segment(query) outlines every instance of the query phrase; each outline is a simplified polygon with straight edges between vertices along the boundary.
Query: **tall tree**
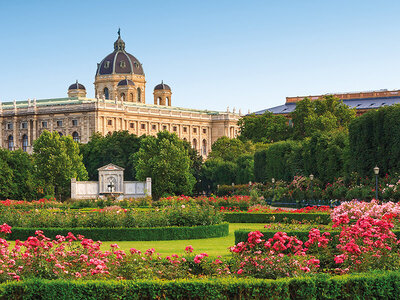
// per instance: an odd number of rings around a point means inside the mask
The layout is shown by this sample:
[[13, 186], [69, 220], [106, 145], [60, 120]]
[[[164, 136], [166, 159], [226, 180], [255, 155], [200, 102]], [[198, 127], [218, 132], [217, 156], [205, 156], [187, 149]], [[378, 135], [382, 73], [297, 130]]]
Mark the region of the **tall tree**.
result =
[[242, 141], [249, 140], [255, 143], [259, 142], [266, 143], [275, 142], [288, 139], [291, 135], [292, 131], [292, 127], [290, 126], [286, 117], [281, 115], [275, 115], [267, 110], [264, 114], [260, 115], [251, 114], [243, 117], [239, 120], [238, 124], [240, 128], [240, 134], [239, 139], [244, 140]]
[[82, 155], [80, 155], [78, 143], [74, 142], [71, 136], [61, 136], [56, 132], [51, 133], [45, 130], [38, 139], [34, 143], [34, 158], [37, 169], [37, 176], [44, 181], [46, 190], [50, 192], [52, 191], [56, 196], [64, 199], [70, 195], [70, 182], [71, 178], [75, 178], [78, 180], [87, 180], [88, 176], [84, 165], [82, 161]]
[[184, 145], [183, 141], [178, 138], [176, 134], [172, 134], [166, 131], [158, 133], [156, 137], [152, 136], [147, 136], [141, 140], [139, 151], [133, 154], [131, 158], [136, 172], [136, 176], [139, 180], [143, 180], [151, 176], [153, 185], [152, 190], [153, 196], [157, 199], [163, 195], [180, 194], [190, 194], [196, 181], [190, 170], [191, 164], [190, 158], [187, 150]]
[[253, 154], [255, 149], [254, 144], [249, 141], [242, 142], [241, 140], [236, 138], [232, 139], [225, 136], [216, 140], [212, 146], [212, 150], [209, 154], [208, 159], [214, 159], [219, 158], [225, 161], [234, 161], [240, 156], [244, 154]]
[[131, 134], [127, 131], [117, 131], [103, 137], [100, 133], [96, 133], [91, 136], [90, 141], [86, 144], [81, 144], [80, 148], [83, 155], [83, 162], [88, 172], [90, 180], [98, 180], [98, 174], [97, 169], [107, 164], [111, 163], [125, 168], [124, 177], [127, 180], [135, 180], [135, 170], [132, 165], [132, 161], [130, 159], [131, 155], [139, 150], [141, 137]]
[[308, 97], [297, 103], [295, 110], [291, 115], [294, 124], [293, 133], [293, 139], [301, 139], [312, 136], [314, 133], [321, 132], [327, 132], [342, 128], [347, 128], [351, 121], [356, 115], [355, 109], [351, 109], [340, 100], [329, 94], [321, 99], [311, 101]]

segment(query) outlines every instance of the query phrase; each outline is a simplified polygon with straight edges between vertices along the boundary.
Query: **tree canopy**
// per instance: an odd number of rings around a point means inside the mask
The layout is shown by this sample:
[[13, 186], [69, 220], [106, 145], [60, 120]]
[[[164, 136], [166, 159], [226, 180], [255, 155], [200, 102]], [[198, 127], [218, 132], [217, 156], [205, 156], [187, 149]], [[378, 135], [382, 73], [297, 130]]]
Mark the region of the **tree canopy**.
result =
[[238, 124], [240, 128], [240, 134], [239, 139], [244, 141], [249, 140], [255, 143], [260, 142], [264, 143], [268, 143], [275, 142], [288, 139], [292, 133], [292, 129], [289, 125], [286, 117], [282, 115], [275, 115], [267, 110], [264, 114], [260, 115], [251, 114], [243, 117], [239, 120]]
[[297, 103], [294, 111], [291, 115], [293, 122], [293, 139], [301, 139], [312, 136], [315, 132], [327, 132], [342, 128], [347, 128], [350, 123], [356, 116], [356, 109], [351, 109], [340, 100], [331, 95], [327, 95], [320, 99], [312, 101], [308, 98], [305, 98]]
[[156, 137], [152, 136], [147, 136], [141, 140], [139, 151], [133, 154], [131, 158], [138, 180], [145, 180], [147, 176], [152, 178], [152, 194], [157, 200], [160, 196], [175, 194], [190, 194], [196, 181], [190, 169], [192, 164], [189, 156], [188, 151], [185, 147], [184, 142], [178, 138], [176, 134], [172, 134], [166, 131], [158, 133]]
[[82, 160], [82, 156], [79, 151], [78, 143], [74, 142], [71, 136], [61, 136], [56, 132], [51, 133], [45, 130], [33, 144], [34, 152], [33, 156], [36, 164], [36, 173], [37, 177], [43, 180], [45, 190], [50, 194], [53, 192], [56, 196], [60, 196], [63, 198], [70, 196], [70, 182], [71, 178], [75, 178], [78, 180], [87, 180], [88, 175]]
[[127, 131], [117, 131], [102, 137], [101, 133], [96, 133], [91, 136], [90, 141], [86, 144], [81, 144], [80, 148], [83, 155], [83, 162], [88, 172], [90, 180], [98, 180], [98, 174], [97, 169], [107, 164], [112, 163], [121, 167], [125, 168], [124, 175], [125, 180], [131, 181], [136, 179], [135, 174], [135, 170], [132, 165], [132, 161], [130, 159], [131, 155], [139, 150], [141, 137], [131, 134]]

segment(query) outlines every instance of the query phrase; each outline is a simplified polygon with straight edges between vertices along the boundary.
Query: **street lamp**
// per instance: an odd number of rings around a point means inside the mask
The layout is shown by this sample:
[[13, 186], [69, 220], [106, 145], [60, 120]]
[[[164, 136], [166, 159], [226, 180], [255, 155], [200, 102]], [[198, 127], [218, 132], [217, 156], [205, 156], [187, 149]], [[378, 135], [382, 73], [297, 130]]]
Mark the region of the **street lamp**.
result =
[[379, 167], [376, 166], [373, 170], [376, 178], [376, 186], [375, 193], [376, 191], [375, 195], [376, 200], [378, 200], [378, 181]]
[[275, 191], [275, 178], [272, 178], [271, 181], [273, 185], [273, 196], [272, 200], [274, 200], [275, 194], [274, 189]]
[[313, 201], [313, 185], [314, 175], [312, 174], [311, 173], [309, 177], [311, 181], [311, 193], [312, 193], [311, 197], [311, 201]]

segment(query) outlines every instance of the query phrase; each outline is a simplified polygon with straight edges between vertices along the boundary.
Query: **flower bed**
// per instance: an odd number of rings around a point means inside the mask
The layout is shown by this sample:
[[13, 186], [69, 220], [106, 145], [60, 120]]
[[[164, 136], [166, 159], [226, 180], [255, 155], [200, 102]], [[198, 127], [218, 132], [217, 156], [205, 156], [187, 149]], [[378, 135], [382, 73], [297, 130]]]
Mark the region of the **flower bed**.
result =
[[262, 204], [263, 201], [257, 197], [253, 198], [249, 196], [238, 195], [227, 197], [219, 197], [215, 196], [209, 197], [202, 196], [193, 198], [194, 197], [185, 196], [173, 196], [165, 198], [161, 198], [157, 203], [154, 203], [154, 205], [163, 206], [177, 204], [187, 204], [194, 203], [200, 205], [210, 205], [218, 209], [222, 207], [228, 209], [232, 208], [233, 209], [242, 210], [246, 211], [250, 206], [257, 204]]
[[8, 200], [0, 200], [0, 208], [5, 207], [7, 207], [17, 209], [38, 209], [45, 208], [62, 207], [66, 207], [66, 205], [60, 202], [57, 202], [55, 198], [45, 199], [47, 198], [43, 198], [41, 199], [32, 201], [14, 200], [6, 199]]
[[323, 213], [314, 213], [310, 214], [308, 213], [292, 213], [288, 212], [268, 213], [257, 213], [235, 212], [230, 212], [228, 213], [224, 213], [224, 218], [226, 222], [233, 223], [273, 223], [278, 222], [282, 223], [303, 222], [310, 222], [316, 224], [329, 224], [331, 220], [329, 214]]
[[26, 211], [19, 211], [14, 209], [4, 208], [1, 211], [1, 221], [9, 224], [14, 227], [33, 228], [75, 228], [79, 227], [88, 228], [128, 228], [151, 227], [190, 226], [207, 225], [220, 224], [223, 220], [223, 214], [211, 206], [187, 205], [175, 205], [160, 209], [156, 209], [145, 211], [138, 211], [133, 209], [125, 210], [115, 206], [98, 211], [88, 212], [83, 212], [72, 210], [67, 210], [63, 211], [50, 209], [46, 210], [37, 209]]

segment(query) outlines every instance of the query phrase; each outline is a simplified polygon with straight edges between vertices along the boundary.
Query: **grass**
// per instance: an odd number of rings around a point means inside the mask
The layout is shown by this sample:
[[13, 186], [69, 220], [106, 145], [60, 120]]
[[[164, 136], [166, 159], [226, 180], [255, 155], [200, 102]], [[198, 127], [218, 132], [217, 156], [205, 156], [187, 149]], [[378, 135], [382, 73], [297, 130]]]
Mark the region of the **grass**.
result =
[[205, 252], [211, 256], [226, 255], [230, 254], [228, 247], [234, 246], [234, 231], [240, 229], [260, 230], [264, 228], [264, 224], [256, 223], [229, 223], [229, 234], [227, 237], [203, 239], [183, 240], [161, 241], [122, 241], [112, 242], [114, 241], [103, 242], [102, 250], [108, 250], [111, 244], [117, 243], [122, 250], [129, 251], [130, 248], [134, 248], [142, 251], [143, 252], [150, 248], [154, 248], [156, 251], [164, 256], [174, 254], [183, 254], [186, 246], [191, 245], [194, 249], [194, 253], [200, 253]]

